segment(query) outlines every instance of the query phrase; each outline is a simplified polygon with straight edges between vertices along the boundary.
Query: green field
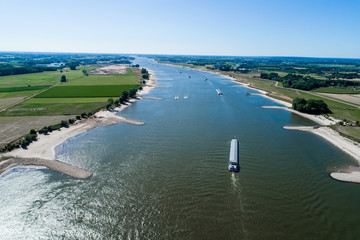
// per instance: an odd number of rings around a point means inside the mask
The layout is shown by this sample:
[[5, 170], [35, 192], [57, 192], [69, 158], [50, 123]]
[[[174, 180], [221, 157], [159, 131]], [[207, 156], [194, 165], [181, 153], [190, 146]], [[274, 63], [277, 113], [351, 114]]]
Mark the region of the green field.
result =
[[37, 90], [41, 90], [49, 87], [52, 85], [40, 85], [36, 86], [20, 87], [14, 87], [0, 88], [0, 93], [9, 92], [15, 92], [26, 91]]
[[105, 103], [107, 102], [109, 98], [108, 97], [104, 98], [98, 97], [100, 98], [32, 98], [26, 101], [26, 103], [37, 104], [49, 104], [68, 103]]
[[356, 90], [352, 88], [344, 88], [326, 87], [322, 87], [317, 89], [312, 90], [312, 92], [328, 93], [339, 94], [360, 94], [360, 91]]
[[77, 103], [34, 103], [26, 101], [11, 108], [6, 111], [0, 113], [0, 116], [39, 116], [62, 115], [78, 115], [83, 112], [92, 112], [97, 111], [104, 107], [104, 102], [99, 102]]
[[9, 98], [24, 97], [29, 96], [34, 94], [39, 91], [37, 90], [31, 90], [33, 91], [28, 91], [12, 92], [0, 92], [0, 98]]
[[74, 80], [65, 83], [64, 86], [83, 86], [114, 85], [129, 85], [138, 84], [138, 76], [137, 76], [133, 74], [125, 74], [123, 75], [90, 75], [87, 77]]
[[95, 86], [97, 85], [87, 86], [69, 86], [63, 85], [65, 86], [57, 86], [50, 89], [34, 97], [37, 98], [68, 98], [99, 97], [119, 97], [124, 90], [128, 90], [132, 88], [136, 88], [137, 89], [139, 85], [101, 85]]

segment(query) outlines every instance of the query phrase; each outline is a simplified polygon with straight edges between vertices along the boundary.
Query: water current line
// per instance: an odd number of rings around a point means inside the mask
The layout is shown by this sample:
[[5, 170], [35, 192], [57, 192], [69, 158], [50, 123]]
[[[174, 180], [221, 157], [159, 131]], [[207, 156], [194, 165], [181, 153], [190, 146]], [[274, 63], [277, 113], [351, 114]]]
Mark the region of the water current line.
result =
[[[238, 188], [239, 198], [240, 208], [242, 215], [243, 216], [245, 216], [245, 212], [243, 206], [241, 195], [241, 186], [240, 181], [237, 181], [234, 171], [233, 173], [232, 171], [231, 176], [232, 184], [234, 188], [234, 190], [237, 190]], [[245, 236], [244, 240], [245, 239], [248, 239], [248, 233], [246, 229], [245, 230], [244, 217], [243, 217], [241, 219], [241, 224], [242, 230]]]

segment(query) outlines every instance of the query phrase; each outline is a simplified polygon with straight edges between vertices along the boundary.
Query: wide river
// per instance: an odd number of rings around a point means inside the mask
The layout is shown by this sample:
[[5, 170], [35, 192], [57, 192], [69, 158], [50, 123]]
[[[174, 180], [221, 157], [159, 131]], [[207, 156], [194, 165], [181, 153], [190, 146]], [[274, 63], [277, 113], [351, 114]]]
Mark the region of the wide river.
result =
[[[143, 126], [120, 124], [97, 128], [68, 140], [59, 154], [57, 159], [93, 171], [95, 176], [86, 180], [80, 180], [46, 169], [33, 170], [18, 168], [0, 177], [0, 239], [317, 239], [360, 239], [360, 185], [336, 181], [329, 177], [329, 172], [335, 168], [348, 164], [355, 165], [350, 157], [320, 137], [306, 132], [284, 130], [283, 125], [313, 125], [314, 123], [283, 110], [261, 108], [262, 105], [279, 105], [265, 97], [244, 94], [257, 92], [240, 86], [218, 75], [185, 68], [159, 64], [148, 58], [136, 58], [136, 64], [154, 71], [160, 87], [151, 91], [147, 96], [161, 98], [165, 100], [142, 99], [119, 114], [127, 118], [145, 122]], [[237, 174], [227, 171], [230, 141], [234, 137], [238, 137], [241, 169]], [[215, 88], [221, 88], [223, 96], [217, 95]]]

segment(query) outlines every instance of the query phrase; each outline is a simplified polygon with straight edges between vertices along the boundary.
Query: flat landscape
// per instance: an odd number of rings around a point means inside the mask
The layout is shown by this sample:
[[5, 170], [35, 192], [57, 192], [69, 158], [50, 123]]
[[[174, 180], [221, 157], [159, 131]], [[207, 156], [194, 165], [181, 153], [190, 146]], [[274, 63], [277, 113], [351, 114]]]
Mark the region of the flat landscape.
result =
[[[0, 133], [4, 136], [0, 143], [0, 147], [25, 135], [33, 128], [37, 129], [71, 119], [83, 113], [95, 112], [106, 106], [109, 98], [118, 99], [123, 91], [139, 87], [140, 70], [130, 68], [125, 64], [103, 64], [99, 65], [83, 65], [77, 66], [75, 71], [65, 67], [52, 71], [5, 76], [0, 76]], [[66, 76], [66, 82], [59, 82], [62, 75]]]

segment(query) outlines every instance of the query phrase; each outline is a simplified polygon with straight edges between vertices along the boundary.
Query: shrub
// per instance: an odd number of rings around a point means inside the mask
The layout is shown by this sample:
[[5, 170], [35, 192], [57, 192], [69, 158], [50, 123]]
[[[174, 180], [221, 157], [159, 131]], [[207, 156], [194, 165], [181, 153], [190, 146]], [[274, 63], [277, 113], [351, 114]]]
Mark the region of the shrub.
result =
[[29, 143], [30, 143], [37, 139], [37, 135], [35, 134], [29, 134], [25, 135], [24, 139]]
[[61, 123], [62, 127], [64, 127], [68, 125], [68, 122], [64, 120], [62, 120]]
[[60, 81], [62, 82], [66, 82], [67, 80], [65, 75], [62, 75]]
[[43, 134], [47, 134], [49, 131], [47, 127], [44, 127], [38, 131], [40, 132], [38, 133]]

